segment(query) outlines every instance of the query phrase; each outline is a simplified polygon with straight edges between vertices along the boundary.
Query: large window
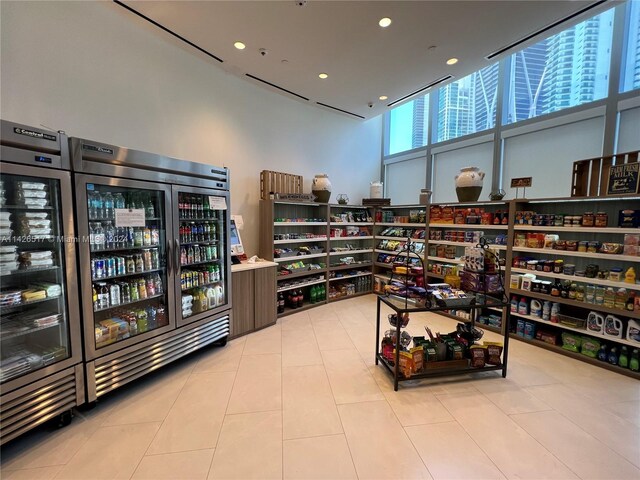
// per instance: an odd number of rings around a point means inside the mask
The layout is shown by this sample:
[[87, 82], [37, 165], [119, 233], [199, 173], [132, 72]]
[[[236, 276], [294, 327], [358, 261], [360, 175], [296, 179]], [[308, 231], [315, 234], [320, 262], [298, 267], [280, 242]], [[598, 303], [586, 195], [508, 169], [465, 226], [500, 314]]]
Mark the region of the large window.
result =
[[438, 92], [437, 141], [439, 142], [484, 130], [494, 127], [495, 123], [498, 85], [498, 64], [496, 63], [470, 75], [440, 88]]
[[[503, 123], [511, 123], [594, 101], [606, 97], [608, 92], [608, 75], [611, 55], [614, 9], [611, 9], [512, 55], [510, 63], [508, 110]], [[636, 49], [636, 56], [640, 55], [640, 50]], [[640, 71], [637, 79], [640, 81]]]
[[427, 126], [429, 111], [429, 94], [415, 99], [391, 110], [389, 116], [389, 146], [387, 154], [389, 155], [425, 146], [427, 142]]
[[628, 4], [626, 28], [625, 29], [625, 53], [623, 59], [623, 69], [621, 79], [621, 91], [624, 92], [631, 90], [640, 88], [640, 1], [633, 1]]

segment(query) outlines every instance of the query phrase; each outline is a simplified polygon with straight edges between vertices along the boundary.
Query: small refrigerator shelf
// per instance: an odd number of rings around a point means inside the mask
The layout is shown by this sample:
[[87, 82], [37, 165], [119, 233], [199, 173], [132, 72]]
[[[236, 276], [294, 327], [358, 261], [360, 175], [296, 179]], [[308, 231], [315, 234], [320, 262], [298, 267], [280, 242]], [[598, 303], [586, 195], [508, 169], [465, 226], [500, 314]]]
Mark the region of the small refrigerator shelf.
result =
[[137, 304], [158, 298], [162, 297], [166, 294], [163, 291], [163, 293], [152, 295], [145, 298], [133, 301], [110, 306], [106, 308], [98, 309], [94, 309], [95, 313], [103, 312], [120, 308], [126, 307], [132, 305]]
[[180, 266], [181, 268], [210, 264], [217, 264], [221, 262], [221, 259], [214, 259], [210, 260], [185, 264], [181, 264]]
[[127, 278], [133, 276], [139, 276], [144, 274], [160, 272], [164, 270], [161, 268], [152, 269], [136, 272], [112, 276], [107, 276], [96, 278], [92, 278], [93, 283], [94, 282], [108, 280], [115, 280], [123, 278]]
[[91, 249], [91, 255], [94, 256], [101, 255], [99, 254], [133, 251], [140, 251], [150, 249], [157, 249], [161, 247], [158, 243], [154, 245], [135, 246], [127, 247], [123, 247], [107, 249]]
[[56, 300], [59, 300], [63, 297], [59, 296], [49, 297], [42, 299], [26, 302], [19, 303], [12, 305], [4, 306], [0, 306], [0, 314], [15, 310], [20, 307], [27, 307], [44, 303]]

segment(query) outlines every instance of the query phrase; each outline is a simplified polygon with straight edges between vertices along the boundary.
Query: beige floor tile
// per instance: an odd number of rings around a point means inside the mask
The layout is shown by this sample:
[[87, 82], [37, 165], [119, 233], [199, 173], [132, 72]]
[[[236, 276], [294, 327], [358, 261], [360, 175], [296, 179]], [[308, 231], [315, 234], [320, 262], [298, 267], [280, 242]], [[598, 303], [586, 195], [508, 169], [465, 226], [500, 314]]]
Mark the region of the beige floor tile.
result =
[[338, 408], [354, 464], [359, 478], [364, 479], [427, 479], [431, 478], [428, 472], [408, 437], [386, 401], [377, 401], [352, 404], [339, 405]]
[[264, 355], [243, 355], [236, 377], [227, 410], [228, 414], [275, 410], [279, 410], [282, 406], [281, 383], [281, 354], [266, 354]]
[[55, 480], [72, 479], [86, 480], [111, 479], [129, 479], [133, 473], [159, 428], [161, 423], [146, 423], [125, 425], [101, 427], [82, 447], [57, 475]]
[[338, 321], [334, 324], [329, 324], [329, 322], [318, 324], [314, 324], [313, 326], [319, 348], [322, 351], [327, 351], [347, 349], [355, 349], [355, 347], [351, 341], [346, 331]]
[[[561, 383], [558, 379], [551, 375], [541, 370], [538, 362], [532, 364], [519, 361], [517, 357], [510, 352], [509, 356], [507, 378], [517, 383], [523, 387], [541, 385], [554, 384]], [[519, 344], [515, 341], [510, 343], [510, 350], [512, 344]]]
[[640, 427], [640, 401], [629, 401], [627, 402], [621, 402], [604, 405], [603, 408], [609, 412], [613, 413], [618, 416]]
[[[625, 459], [604, 445], [558, 412], [548, 411], [543, 412], [513, 415], [512, 419], [517, 423], [579, 476], [584, 479], [640, 479], [640, 470]], [[640, 445], [636, 444], [637, 449]]]
[[98, 414], [108, 410], [105, 406], [99, 405], [92, 412], [76, 414], [71, 424], [64, 428], [58, 430], [46, 428], [38, 429], [18, 438], [3, 446], [1, 455], [2, 463], [1, 467], [3, 474], [10, 470], [29, 469], [66, 464], [73, 456], [91, 437], [99, 428], [103, 418], [98, 418]]
[[1, 473], [1, 478], [4, 480], [53, 480], [63, 467], [62, 465], [57, 465], [59, 466], [43, 467], [31, 469], [3, 471]]
[[322, 359], [313, 328], [309, 323], [308, 325], [282, 331], [282, 366], [323, 365]]
[[192, 373], [210, 373], [232, 371], [237, 371], [244, 348], [247, 337], [242, 337], [231, 341], [226, 346], [219, 348], [209, 349], [201, 354], [201, 357], [193, 369]]
[[306, 327], [311, 326], [311, 321], [309, 315], [307, 311], [303, 311], [283, 317], [278, 319], [277, 324], [281, 326], [282, 331], [293, 330]]
[[528, 391], [552, 407], [590, 434], [640, 468], [640, 428], [608, 411], [582, 395], [572, 390], [569, 386], [561, 385], [546, 385], [526, 388]]
[[280, 325], [274, 325], [248, 335], [245, 344], [243, 355], [272, 354], [281, 354], [281, 329]]
[[[602, 369], [598, 369], [597, 375], [592, 374], [588, 376], [582, 375], [574, 375], [566, 384], [577, 392], [586, 396], [600, 404], [608, 404], [613, 402], [634, 401], [640, 401], [640, 382], [636, 379], [624, 376]], [[603, 384], [607, 385], [606, 389], [601, 388]]]
[[497, 379], [488, 379], [474, 383], [475, 388], [482, 393], [505, 413], [509, 415], [513, 414], [535, 412], [552, 409], [548, 405], [541, 401], [525, 390], [518, 384], [508, 379], [499, 378]]
[[507, 415], [485, 397], [479, 393], [460, 393], [439, 395], [438, 397], [452, 415], [470, 436], [483, 450], [504, 475], [510, 478], [527, 478], [531, 479], [552, 478], [560, 479], [577, 478], [566, 466], [559, 461]]
[[214, 449], [205, 449], [183, 452], [147, 456], [143, 457], [134, 474], [131, 480], [206, 480], [213, 456]]
[[226, 415], [209, 474], [208, 479], [236, 479], [240, 480], [257, 479], [282, 479], [282, 414], [278, 411], [232, 415]]
[[104, 401], [108, 404], [108, 411], [103, 416], [102, 426], [163, 421], [166, 417], [188, 379], [188, 373], [180, 375], [158, 375], [153, 377], [153, 382], [147, 382], [142, 389], [138, 384], [125, 392], [119, 392], [112, 398], [107, 397]]
[[340, 319], [332, 309], [327, 307], [318, 307], [308, 311], [309, 316], [311, 324], [315, 327], [321, 326], [326, 327], [330, 327], [341, 326]]
[[358, 480], [348, 446], [344, 435], [334, 435], [290, 440], [285, 440], [283, 445], [284, 473], [284, 480], [344, 480], [351, 479]]
[[168, 453], [211, 448], [215, 447], [217, 439], [222, 423], [235, 376], [234, 372], [192, 374], [188, 380], [153, 441], [147, 453], [152, 454]]
[[288, 439], [343, 433], [342, 427], [326, 372], [324, 366], [303, 366], [301, 367], [283, 367], [283, 438]]
[[426, 425], [406, 427], [405, 430], [434, 479], [462, 479], [466, 480], [477, 479], [501, 479], [505, 478], [496, 466], [456, 421], [431, 425]]
[[384, 398], [377, 384], [371, 375], [368, 369], [355, 349], [347, 350], [323, 351], [322, 354], [324, 363], [335, 400], [337, 404], [368, 401], [383, 400]]

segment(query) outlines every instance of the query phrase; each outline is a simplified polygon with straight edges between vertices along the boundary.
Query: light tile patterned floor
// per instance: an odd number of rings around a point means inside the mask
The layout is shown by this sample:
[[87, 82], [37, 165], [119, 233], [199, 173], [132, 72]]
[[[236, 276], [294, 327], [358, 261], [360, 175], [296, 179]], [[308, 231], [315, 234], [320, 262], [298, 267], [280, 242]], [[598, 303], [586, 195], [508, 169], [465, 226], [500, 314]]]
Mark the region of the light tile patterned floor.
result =
[[[32, 432], [2, 448], [1, 478], [6, 479], [226, 479], [380, 479], [561, 478], [640, 479], [640, 382], [518, 341], [511, 341], [508, 379], [502, 379], [498, 372], [405, 384], [395, 393], [387, 373], [374, 365], [375, 297], [371, 295], [333, 303], [283, 318], [276, 326], [230, 342], [225, 348], [209, 348], [102, 399], [93, 410], [79, 412], [71, 425], [58, 431], [47, 428]], [[427, 323], [434, 331], [453, 331], [456, 321], [427, 313], [412, 316], [408, 332], [421, 336]], [[497, 335], [487, 332], [486, 338], [497, 339]]]

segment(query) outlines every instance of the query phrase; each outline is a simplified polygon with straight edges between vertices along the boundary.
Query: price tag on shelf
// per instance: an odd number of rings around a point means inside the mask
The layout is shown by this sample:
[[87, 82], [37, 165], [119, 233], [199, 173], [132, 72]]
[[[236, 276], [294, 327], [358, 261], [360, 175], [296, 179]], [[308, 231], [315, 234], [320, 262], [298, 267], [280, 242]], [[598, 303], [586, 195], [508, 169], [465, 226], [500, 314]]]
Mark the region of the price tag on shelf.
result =
[[145, 227], [145, 209], [115, 209], [115, 227]]
[[225, 197], [213, 196], [209, 196], [209, 201], [210, 209], [213, 210], [226, 210], [227, 208], [226, 199]]

